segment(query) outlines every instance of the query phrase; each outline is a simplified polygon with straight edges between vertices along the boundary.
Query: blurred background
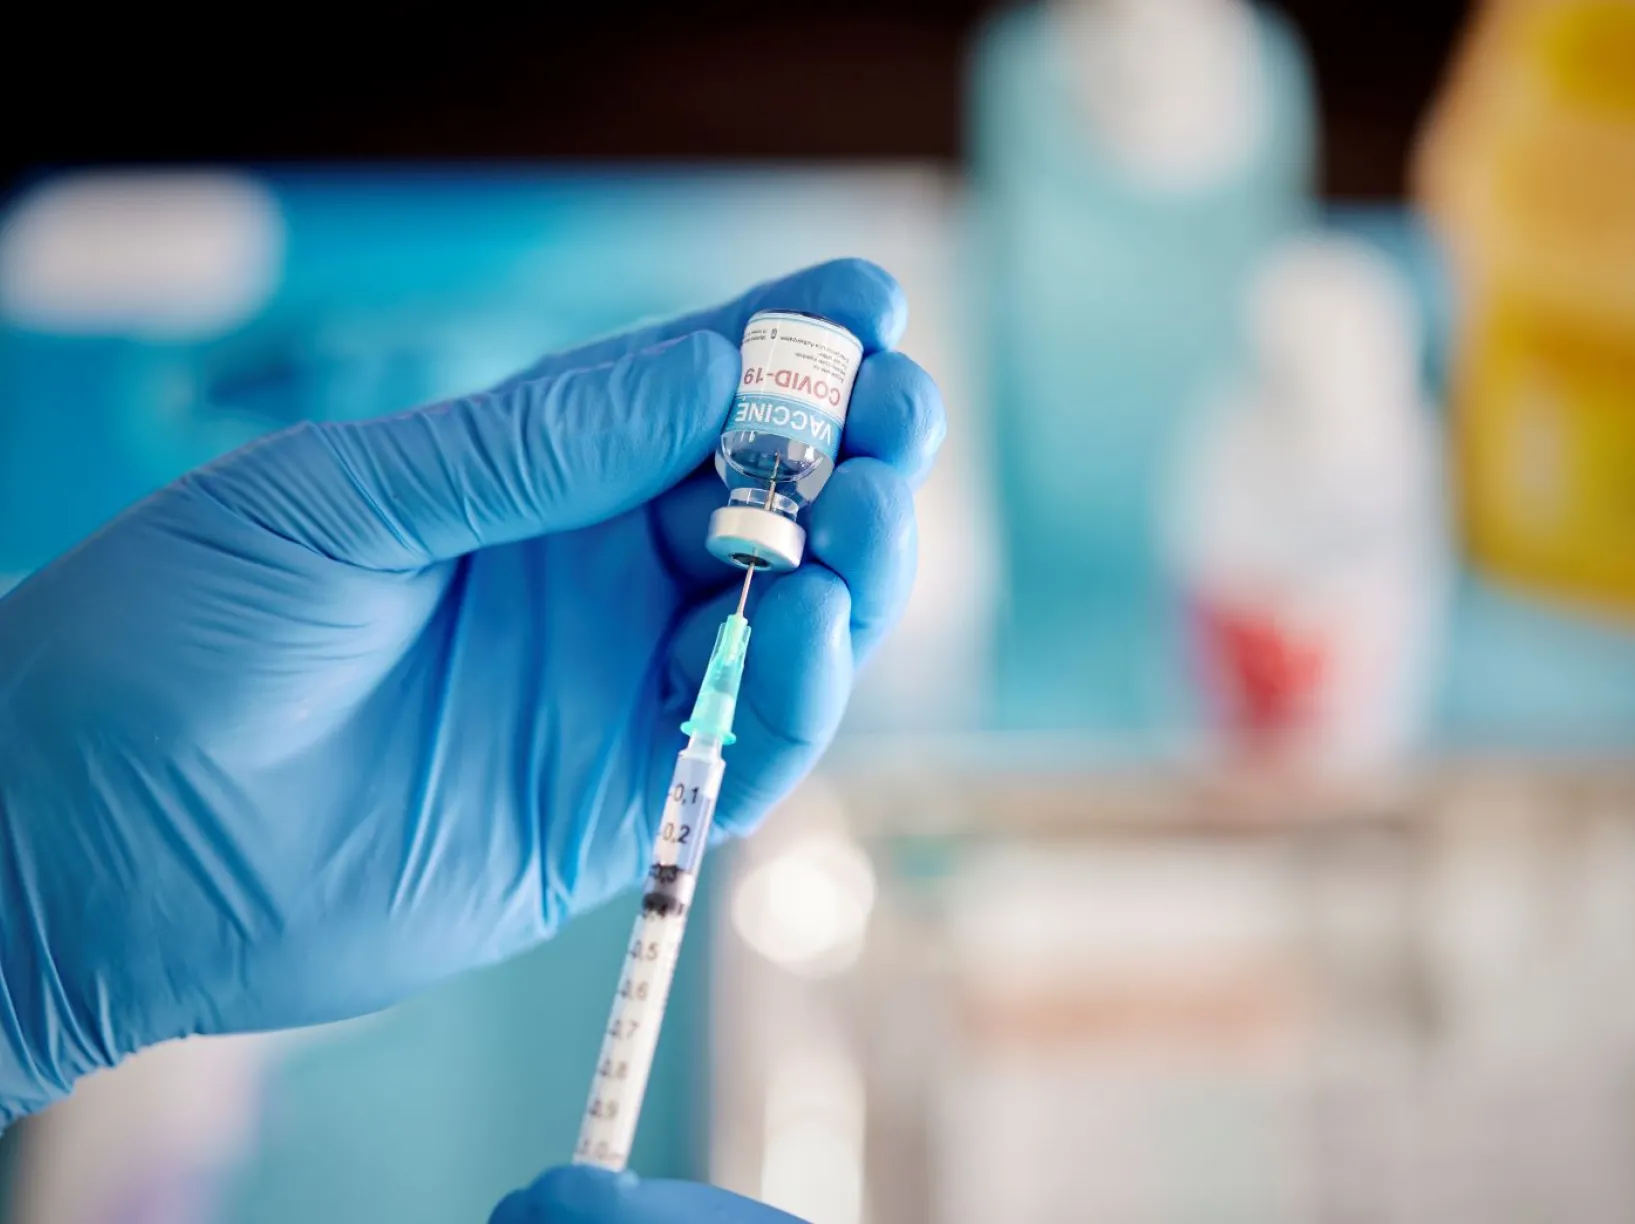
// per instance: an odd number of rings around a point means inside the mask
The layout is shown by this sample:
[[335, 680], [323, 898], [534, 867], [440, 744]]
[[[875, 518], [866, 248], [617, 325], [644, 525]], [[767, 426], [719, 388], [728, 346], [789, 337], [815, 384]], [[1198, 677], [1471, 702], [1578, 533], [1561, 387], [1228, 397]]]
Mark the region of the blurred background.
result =
[[[938, 377], [952, 418], [943, 464], [921, 495], [922, 575], [907, 621], [866, 672], [837, 750], [752, 842], [716, 856], [678, 981], [633, 1164], [642, 1174], [706, 1177], [822, 1224], [1621, 1222], [1635, 1219], [1635, 89], [1635, 6], [1622, 0], [1252, 5], [1239, 0], [1067, 0], [1025, 5], [898, 1], [790, 9], [738, 3], [551, 6], [357, 29], [281, 11], [209, 22], [30, 14], [47, 72], [9, 78], [0, 193], [0, 591], [184, 469], [296, 419], [371, 416], [484, 385], [545, 351], [838, 254], [874, 257], [904, 281], [914, 314], [904, 345]], [[438, 1224], [483, 1219], [501, 1194], [569, 1155], [635, 900], [627, 898], [531, 955], [370, 1019], [296, 1035], [182, 1043], [149, 1051], [0, 1138], [3, 1224]]]

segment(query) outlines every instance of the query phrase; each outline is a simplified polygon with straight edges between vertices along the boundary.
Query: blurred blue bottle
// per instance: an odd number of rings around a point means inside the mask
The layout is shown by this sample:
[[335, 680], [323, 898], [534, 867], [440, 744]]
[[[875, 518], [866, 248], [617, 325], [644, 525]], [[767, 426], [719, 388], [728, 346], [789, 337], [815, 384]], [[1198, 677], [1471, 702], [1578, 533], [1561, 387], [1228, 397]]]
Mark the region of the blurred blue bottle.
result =
[[1237, 0], [1057, 0], [1007, 13], [987, 29], [975, 52], [972, 119], [978, 246], [988, 292], [986, 320], [1010, 584], [1009, 631], [1001, 642], [1001, 722], [1099, 727], [1123, 736], [1160, 732], [1178, 722], [1185, 685], [1154, 621], [1165, 616], [1156, 540], [1156, 495], [1184, 408], [1233, 358], [1235, 315], [1251, 268], [1273, 243], [1308, 218], [1314, 149], [1312, 92], [1302, 50], [1283, 20]]

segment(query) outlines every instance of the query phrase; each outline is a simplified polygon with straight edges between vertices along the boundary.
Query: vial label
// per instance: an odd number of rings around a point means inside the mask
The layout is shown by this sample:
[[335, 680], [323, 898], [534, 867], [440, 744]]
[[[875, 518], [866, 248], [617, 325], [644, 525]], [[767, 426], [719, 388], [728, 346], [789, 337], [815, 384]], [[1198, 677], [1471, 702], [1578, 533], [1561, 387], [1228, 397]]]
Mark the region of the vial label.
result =
[[751, 318], [742, 339], [742, 380], [727, 421], [726, 431], [747, 430], [784, 437], [813, 448], [833, 460], [836, 455], [855, 377], [862, 358], [862, 345], [849, 331], [819, 318], [786, 312], [760, 312]]

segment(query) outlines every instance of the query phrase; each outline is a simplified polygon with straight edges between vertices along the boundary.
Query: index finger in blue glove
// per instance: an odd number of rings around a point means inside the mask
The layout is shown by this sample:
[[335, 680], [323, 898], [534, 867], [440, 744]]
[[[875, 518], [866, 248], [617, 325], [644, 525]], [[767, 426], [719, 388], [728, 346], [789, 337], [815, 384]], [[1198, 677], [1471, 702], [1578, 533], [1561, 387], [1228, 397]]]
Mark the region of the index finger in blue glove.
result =
[[640, 1180], [630, 1174], [615, 1174], [591, 1167], [569, 1166], [549, 1170], [530, 1186], [505, 1198], [494, 1213], [489, 1224], [801, 1224], [797, 1217], [710, 1185], [671, 1180]]
[[600, 364], [692, 332], [709, 330], [738, 345], [748, 319], [759, 310], [772, 309], [806, 312], [824, 317], [853, 331], [868, 353], [894, 347], [907, 324], [907, 302], [900, 285], [888, 272], [868, 260], [849, 258], [826, 262], [758, 285], [726, 304], [610, 337], [546, 358], [508, 381], [513, 383], [549, 376], [564, 370]]

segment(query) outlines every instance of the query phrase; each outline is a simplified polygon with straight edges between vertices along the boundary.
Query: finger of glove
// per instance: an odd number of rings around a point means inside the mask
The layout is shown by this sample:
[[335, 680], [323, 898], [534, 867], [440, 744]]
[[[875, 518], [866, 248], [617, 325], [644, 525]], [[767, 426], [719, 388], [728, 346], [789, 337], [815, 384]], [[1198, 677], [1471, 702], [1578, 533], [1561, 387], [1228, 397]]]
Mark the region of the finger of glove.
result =
[[710, 518], [715, 510], [726, 504], [726, 488], [712, 467], [691, 476], [653, 501], [649, 507], [651, 529], [659, 555], [686, 598], [697, 599], [725, 589], [741, 580], [742, 572], [709, 552], [707, 545]]
[[[850, 693], [852, 674], [850, 627], [852, 598], [840, 576], [816, 562], [769, 582], [752, 601], [750, 616], [752, 631], [734, 722], [735, 744], [727, 750], [729, 762], [715, 816], [717, 827], [729, 834], [747, 833], [805, 774], [836, 733]], [[654, 779], [667, 778], [675, 749], [675, 707], [686, 709], [704, 674], [719, 624], [733, 609], [737, 593], [727, 592], [698, 606], [682, 620], [671, 646], [669, 676], [677, 699], [655, 739]]]
[[913, 488], [918, 488], [928, 474], [948, 430], [942, 392], [924, 368], [901, 352], [883, 352], [866, 359], [859, 370], [842, 439], [842, 457], [867, 457], [878, 459], [896, 467]]
[[917, 563], [917, 523], [911, 488], [897, 469], [876, 459], [858, 458], [839, 465], [823, 495], [811, 509], [808, 536], [810, 557], [841, 577], [852, 597], [849, 626], [855, 665], [863, 663], [892, 624], [900, 617], [910, 595]]
[[628, 1173], [616, 1174], [589, 1166], [566, 1166], [547, 1171], [529, 1187], [508, 1197], [492, 1217], [491, 1224], [754, 1224], [800, 1224], [796, 1217], [710, 1185], [670, 1180], [641, 1180]]
[[268, 528], [336, 559], [380, 570], [412, 569], [481, 548], [587, 525], [632, 509], [682, 480], [708, 456], [720, 431], [739, 373], [738, 351], [713, 332], [696, 332], [615, 360], [382, 419], [299, 427], [236, 454], [190, 478], [205, 491]]
[[758, 285], [726, 304], [596, 341], [581, 347], [546, 357], [500, 387], [614, 360], [679, 336], [703, 330], [719, 334], [737, 346], [750, 316], [764, 308], [797, 311], [822, 316], [852, 331], [868, 353], [893, 347], [905, 329], [908, 315], [906, 299], [895, 278], [871, 261], [849, 257], [824, 263]]
[[[913, 360], [896, 352], [875, 354], [863, 362], [854, 390], [842, 444], [842, 468], [848, 458], [868, 457], [890, 465], [914, 488], [930, 470], [947, 430], [942, 397], [933, 379]], [[687, 594], [694, 597], [730, 585], [735, 572], [711, 554], [705, 545], [710, 515], [725, 501], [721, 480], [708, 470], [656, 500], [652, 508], [655, 537], [669, 569]], [[817, 510], [833, 499], [833, 479], [806, 516], [809, 530], [815, 525]]]

